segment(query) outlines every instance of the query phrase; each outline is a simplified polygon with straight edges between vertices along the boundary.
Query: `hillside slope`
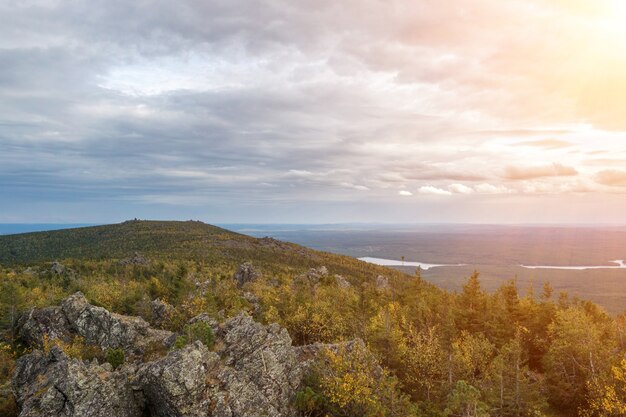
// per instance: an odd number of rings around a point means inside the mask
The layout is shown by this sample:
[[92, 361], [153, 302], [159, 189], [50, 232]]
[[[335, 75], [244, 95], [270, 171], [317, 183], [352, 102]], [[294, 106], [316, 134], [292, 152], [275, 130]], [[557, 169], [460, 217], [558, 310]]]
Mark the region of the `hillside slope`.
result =
[[201, 250], [208, 250], [218, 247], [225, 247], [236, 242], [241, 246], [250, 245], [255, 239], [196, 221], [181, 222], [173, 221], [146, 221], [132, 220], [117, 224], [0, 236], [0, 263], [28, 263], [68, 258], [83, 259], [96, 259], [126, 257], [130, 251], [140, 250], [147, 253], [169, 253], [177, 255], [189, 255], [190, 249], [194, 254]]
[[[168, 349], [150, 344], [140, 361], [151, 362], [155, 357], [178, 357], [175, 350], [198, 337], [208, 340], [214, 336], [196, 326], [200, 317], [211, 325], [217, 336], [215, 353], [230, 343], [226, 325], [244, 312], [276, 334], [286, 330], [292, 343], [307, 356], [311, 353], [307, 347], [363, 340], [362, 349], [327, 352], [289, 396], [288, 404], [309, 416], [355, 417], [384, 415], [389, 417], [464, 415], [464, 410], [479, 410], [475, 415], [510, 417], [545, 415], [554, 416], [600, 416], [604, 407], [626, 407], [626, 391], [617, 375], [626, 371], [626, 318], [614, 319], [593, 303], [556, 294], [548, 284], [540, 294], [519, 294], [515, 281], [509, 281], [492, 294], [482, 290], [477, 273], [470, 276], [458, 294], [441, 290], [414, 275], [362, 262], [350, 257], [326, 253], [269, 238], [257, 239], [198, 222], [129, 221], [120, 224], [0, 237], [0, 361], [9, 365], [0, 368], [0, 415], [17, 416], [27, 397], [12, 394], [9, 381], [21, 355], [28, 338], [15, 325], [34, 318], [33, 334], [41, 336], [43, 351], [53, 355], [36, 356], [45, 361], [59, 361], [61, 348], [69, 357], [82, 360], [118, 352], [93, 352], [91, 332], [65, 338], [55, 351], [47, 338], [66, 334], [64, 323], [76, 322], [78, 314], [46, 314], [58, 311], [50, 308], [78, 291], [100, 316], [121, 318], [104, 312], [135, 316], [147, 342], [151, 333], [144, 323], [176, 335], [176, 344]], [[255, 354], [250, 357], [254, 369], [266, 372], [287, 362]], [[208, 373], [201, 380], [212, 386], [215, 375]], [[85, 376], [101, 370], [96, 367], [84, 367]], [[98, 335], [108, 335], [99, 324], [93, 327]], [[257, 414], [233, 413], [231, 417], [249, 417]], [[247, 330], [242, 337], [254, 339]], [[237, 402], [246, 399], [227, 395]]]
[[132, 220], [118, 224], [0, 236], [0, 265], [8, 266], [29, 265], [68, 260], [122, 260], [138, 252], [148, 257], [162, 261], [192, 261], [207, 264], [219, 264], [221, 269], [234, 269], [244, 261], [250, 261], [259, 267], [275, 273], [296, 271], [325, 265], [337, 273], [344, 273], [360, 278], [369, 277], [373, 274], [383, 274], [406, 277], [404, 273], [365, 263], [350, 257], [322, 252], [269, 238], [255, 238], [196, 221], [156, 221]]

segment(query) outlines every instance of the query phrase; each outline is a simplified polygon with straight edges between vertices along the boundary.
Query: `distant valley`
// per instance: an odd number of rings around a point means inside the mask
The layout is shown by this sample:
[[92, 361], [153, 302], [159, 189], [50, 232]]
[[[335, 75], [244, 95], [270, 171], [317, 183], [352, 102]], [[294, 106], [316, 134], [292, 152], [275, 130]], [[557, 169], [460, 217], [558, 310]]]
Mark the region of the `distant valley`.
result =
[[[412, 274], [415, 269], [413, 263], [459, 265], [422, 268], [422, 277], [443, 288], [459, 290], [467, 277], [476, 269], [480, 272], [481, 281], [488, 290], [494, 290], [507, 280], [515, 279], [523, 293], [531, 288], [538, 293], [545, 281], [550, 282], [556, 293], [563, 291], [596, 302], [613, 314], [621, 314], [626, 307], [626, 269], [611, 261], [626, 259], [626, 227], [507, 226], [501, 225], [361, 225], [310, 225], [228, 225], [231, 229], [254, 236], [269, 236], [320, 250], [361, 258], [366, 257], [398, 260], [405, 259], [405, 265], [389, 265]], [[550, 266], [554, 268], [537, 268], [537, 266]]]

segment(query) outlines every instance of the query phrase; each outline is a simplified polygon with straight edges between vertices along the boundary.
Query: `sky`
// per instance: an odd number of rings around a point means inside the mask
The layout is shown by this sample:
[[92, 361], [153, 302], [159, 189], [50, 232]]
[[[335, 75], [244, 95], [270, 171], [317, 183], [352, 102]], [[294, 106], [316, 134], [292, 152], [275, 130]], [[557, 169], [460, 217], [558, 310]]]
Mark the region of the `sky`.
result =
[[0, 9], [0, 223], [105, 223], [133, 218], [199, 220], [213, 223], [324, 223], [359, 222], [426, 223], [626, 223], [626, 2], [618, 0], [467, 0], [458, 3], [435, 0], [179, 0], [175, 1], [143, 0], [3, 0]]

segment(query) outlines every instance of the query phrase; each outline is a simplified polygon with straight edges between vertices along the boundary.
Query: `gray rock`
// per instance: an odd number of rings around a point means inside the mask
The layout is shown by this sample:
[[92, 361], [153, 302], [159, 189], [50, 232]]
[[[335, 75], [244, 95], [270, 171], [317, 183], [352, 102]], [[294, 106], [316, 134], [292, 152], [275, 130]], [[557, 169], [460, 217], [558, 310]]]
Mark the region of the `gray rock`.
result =
[[219, 330], [219, 324], [217, 320], [211, 317], [206, 313], [200, 313], [202, 314], [196, 316], [192, 318], [186, 323], [191, 324], [198, 322], [202, 322], [207, 323], [212, 330], [214, 334], [217, 334]]
[[44, 335], [52, 339], [59, 339], [68, 342], [72, 339], [72, 335], [70, 331], [70, 324], [60, 307], [55, 306], [41, 309], [32, 309], [26, 313], [20, 316], [16, 324], [17, 334], [20, 339], [29, 346], [41, 348], [44, 342]]
[[43, 346], [44, 335], [47, 334], [49, 338], [57, 338], [69, 342], [74, 335], [82, 336], [86, 344], [99, 345], [102, 349], [113, 348], [122, 348], [129, 355], [142, 355], [146, 348], [155, 343], [162, 343], [166, 345], [171, 340], [172, 332], [154, 329], [142, 318], [119, 315], [89, 304], [83, 294], [79, 292], [67, 298], [62, 302], [60, 307], [52, 307], [41, 309], [33, 309], [18, 320], [17, 329], [19, 337], [29, 345], [39, 347]]
[[250, 292], [244, 292], [243, 294], [243, 298], [251, 305], [252, 309], [251, 313], [256, 316], [256, 315], [260, 313], [261, 309], [261, 303], [258, 297], [254, 294]]
[[162, 343], [173, 334], [169, 331], [153, 329], [145, 320], [139, 317], [125, 316], [109, 312], [105, 308], [93, 306], [88, 303], [82, 293], [78, 292], [69, 297], [62, 302], [61, 307], [70, 324], [71, 330], [84, 338], [85, 343], [97, 345], [103, 349], [112, 348], [121, 348], [129, 355], [141, 355], [149, 345], [156, 343]]
[[50, 270], [55, 274], [60, 275], [66, 272], [66, 267], [57, 261], [54, 261], [52, 265]]
[[179, 350], [172, 352], [162, 359], [149, 363], [139, 369], [139, 383], [147, 401], [147, 406], [153, 417], [167, 417], [180, 416], [193, 417], [210, 416], [211, 403], [215, 401], [214, 396], [219, 389], [219, 381], [216, 377], [220, 366], [220, 357], [215, 353], [210, 351], [200, 342], [196, 342]]
[[211, 352], [201, 342], [196, 342], [181, 349], [170, 353], [166, 357], [142, 366], [139, 371], [139, 384], [153, 416], [163, 417], [178, 416], [191, 416], [246, 417], [263, 416], [296, 417], [298, 413], [292, 402], [308, 363], [301, 363], [286, 331], [276, 325], [264, 326], [253, 321], [250, 316], [242, 314], [227, 321], [219, 333], [223, 347], [218, 353]]
[[325, 266], [321, 266], [317, 268], [311, 268], [306, 274], [302, 274], [296, 277], [294, 280], [295, 283], [300, 285], [305, 284], [315, 287], [320, 283], [320, 280], [328, 275], [328, 271]]
[[388, 278], [382, 275], [379, 275], [376, 279], [376, 287], [379, 289], [388, 289], [389, 287], [389, 282]]
[[118, 264], [124, 266], [129, 265], [139, 265], [143, 266], [147, 265], [151, 262], [137, 252], [134, 252], [133, 256], [127, 259], [121, 260]]
[[168, 303], [159, 299], [154, 299], [150, 304], [152, 316], [151, 322], [155, 325], [159, 327], [163, 325], [164, 323], [169, 321], [173, 317], [175, 312], [175, 308]]
[[[257, 323], [248, 314], [241, 314], [220, 325], [205, 313], [191, 319], [190, 323], [201, 321], [209, 323], [217, 336], [215, 353], [200, 342], [193, 343], [150, 362], [141, 363], [136, 356], [127, 356], [127, 362], [115, 370], [108, 364], [99, 365], [97, 359], [89, 363], [69, 358], [58, 348], [53, 348], [48, 355], [36, 350], [18, 360], [12, 385], [14, 394], [23, 410], [20, 417], [83, 416], [141, 417], [147, 415], [158, 417], [258, 417], [262, 416], [295, 417], [299, 415], [294, 405], [294, 399], [305, 373], [322, 348], [336, 349], [338, 345], [315, 345], [294, 348], [287, 331], [276, 324], [267, 326]], [[176, 334], [151, 329], [142, 319], [117, 315], [89, 304], [81, 293], [77, 293], [63, 301], [60, 307], [31, 311], [23, 320], [22, 332], [28, 339], [38, 341], [42, 334], [57, 334], [59, 339], [79, 333], [87, 342], [104, 347], [122, 347], [129, 353], [141, 351], [149, 339], [160, 341], [165, 334], [171, 341]]]
[[59, 348], [54, 347], [47, 356], [38, 349], [18, 359], [12, 383], [14, 395], [22, 410], [19, 417], [55, 417], [59, 416], [74, 417], [86, 416], [101, 417], [138, 417], [142, 415], [142, 400], [136, 396], [129, 382], [128, 376], [122, 372], [112, 372], [95, 364], [86, 364], [82, 361], [68, 358]]
[[341, 288], [349, 288], [352, 286], [343, 276], [339, 275], [335, 275], [335, 281], [337, 286]]
[[235, 273], [233, 278], [237, 281], [237, 286], [241, 288], [245, 284], [256, 280], [260, 278], [261, 274], [255, 269], [251, 263], [247, 262], [241, 265], [240, 265], [238, 269]]
[[287, 331], [275, 324], [264, 326], [253, 321], [250, 316], [243, 314], [229, 320], [224, 324], [223, 339], [225, 346], [221, 353], [224, 358], [225, 366], [218, 375], [222, 388], [227, 393], [228, 403], [223, 409], [230, 408], [232, 417], [265, 416], [297, 416], [298, 412], [293, 405], [293, 399], [303, 377], [305, 366], [299, 362]]

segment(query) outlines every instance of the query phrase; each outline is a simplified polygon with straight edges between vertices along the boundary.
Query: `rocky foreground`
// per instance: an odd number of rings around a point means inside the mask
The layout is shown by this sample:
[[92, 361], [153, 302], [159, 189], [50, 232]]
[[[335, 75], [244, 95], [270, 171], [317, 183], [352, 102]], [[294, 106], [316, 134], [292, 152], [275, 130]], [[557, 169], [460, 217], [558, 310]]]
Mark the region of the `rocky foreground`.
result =
[[[234, 417], [271, 416], [298, 416], [293, 400], [307, 370], [324, 345], [294, 347], [287, 331], [275, 324], [267, 326], [257, 323], [249, 315], [241, 314], [220, 324], [204, 315], [194, 319], [206, 321], [212, 328], [216, 336], [215, 349], [211, 350], [198, 341], [178, 349], [172, 349], [177, 334], [153, 328], [141, 318], [118, 315], [90, 304], [80, 292], [63, 300], [60, 306], [31, 310], [18, 321], [19, 338], [35, 349], [18, 360], [13, 380], [13, 392], [22, 411], [20, 417], [51, 416], [135, 417], [156, 416], [160, 417], [199, 416]], [[58, 347], [41, 350], [52, 338], [67, 342], [77, 335], [87, 344], [97, 345], [102, 349], [123, 349], [127, 361], [114, 370], [111, 364], [71, 358]], [[142, 359], [146, 351], [161, 348], [164, 354], [156, 359], [146, 362]]]

